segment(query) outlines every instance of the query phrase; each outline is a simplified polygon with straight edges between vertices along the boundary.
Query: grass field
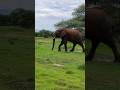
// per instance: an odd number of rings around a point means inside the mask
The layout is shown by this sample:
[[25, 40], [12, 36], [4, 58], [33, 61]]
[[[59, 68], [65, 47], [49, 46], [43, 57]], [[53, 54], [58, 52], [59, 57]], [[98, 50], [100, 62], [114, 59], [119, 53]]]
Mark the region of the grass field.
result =
[[[52, 39], [50, 38], [36, 38], [35, 41], [35, 65], [36, 67], [35, 72], [36, 90], [85, 90], [85, 56], [80, 46], [77, 46], [75, 52], [71, 53], [72, 52], [65, 52], [63, 48], [62, 47], [62, 52], [58, 52], [58, 50], [57, 48], [60, 42], [60, 39], [57, 39], [56, 44], [53, 52], [51, 49], [52, 47]], [[71, 44], [69, 42], [68, 46], [69, 50], [71, 48]]]
[[[113, 63], [113, 55], [110, 49], [104, 45], [102, 43], [97, 50], [97, 52], [93, 61], [91, 62], [86, 62], [86, 66], [85, 63], [85, 56], [80, 47], [78, 45], [76, 48], [75, 52], [71, 53], [72, 52], [65, 52], [63, 47], [62, 52], [58, 52], [57, 49], [60, 39], [57, 39], [54, 51], [51, 51], [52, 43], [52, 39], [48, 38], [35, 38], [35, 62], [34, 59], [34, 44], [34, 40], [33, 36], [33, 32], [30, 31], [22, 28], [16, 27], [0, 27], [0, 80], [0, 89], [3, 90], [31, 90], [35, 87], [31, 87], [34, 83], [34, 61], [35, 63], [35, 83], [36, 90], [89, 90], [120, 90], [120, 64], [118, 63]], [[87, 42], [86, 47], [86, 48], [90, 46]], [[69, 43], [68, 47], [71, 48], [71, 44]], [[119, 48], [119, 43], [118, 46]]]
[[[86, 72], [85, 70], [86, 74], [86, 81], [85, 86], [86, 84], [86, 90], [120, 90], [120, 64], [118, 63], [113, 63], [114, 57], [113, 59], [113, 54], [110, 48], [103, 44], [100, 44], [99, 48], [97, 48], [97, 50], [94, 60], [91, 62], [86, 62]], [[87, 42], [86, 44], [86, 48], [89, 48], [90, 45], [89, 44], [91, 43]], [[118, 46], [119, 48], [119, 43]]]
[[28, 29], [28, 30], [18, 27], [12, 27], [2, 26], [4, 27], [0, 27], [0, 89], [3, 90], [34, 90], [31, 88], [34, 88], [34, 38], [32, 33], [33, 32]]

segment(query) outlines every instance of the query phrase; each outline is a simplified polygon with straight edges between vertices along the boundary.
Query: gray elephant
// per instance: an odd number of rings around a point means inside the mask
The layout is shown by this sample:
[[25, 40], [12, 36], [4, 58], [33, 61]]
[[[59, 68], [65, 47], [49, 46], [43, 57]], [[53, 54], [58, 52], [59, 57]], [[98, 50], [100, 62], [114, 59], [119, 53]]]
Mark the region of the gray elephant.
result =
[[63, 29], [59, 29], [54, 32], [53, 37], [53, 44], [52, 51], [54, 48], [55, 40], [56, 36], [57, 38], [61, 38], [61, 42], [58, 48], [58, 51], [61, 51], [61, 46], [64, 45], [65, 47], [65, 51], [67, 51], [67, 41], [69, 41], [73, 43], [73, 46], [71, 50], [70, 49], [71, 52], [74, 51], [76, 45], [78, 44], [82, 47], [83, 53], [85, 50], [83, 43], [83, 38], [81, 32], [79, 30], [75, 29], [61, 28]]

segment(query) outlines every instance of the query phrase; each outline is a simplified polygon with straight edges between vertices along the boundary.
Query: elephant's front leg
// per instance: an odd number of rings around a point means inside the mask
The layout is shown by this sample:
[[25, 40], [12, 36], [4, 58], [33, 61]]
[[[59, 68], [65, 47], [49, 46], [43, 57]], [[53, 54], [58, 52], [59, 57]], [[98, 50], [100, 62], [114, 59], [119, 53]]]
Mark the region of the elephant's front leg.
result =
[[69, 51], [73, 52], [75, 48], [76, 44], [74, 42], [73, 44], [73, 48]]
[[67, 53], [67, 41], [64, 41], [65, 50]]
[[61, 51], [61, 47], [64, 43], [63, 40], [62, 40], [58, 48], [58, 51]]
[[93, 59], [96, 49], [98, 46], [100, 42], [96, 41], [92, 41], [92, 46], [88, 54], [87, 56], [86, 54], [85, 60], [87, 61], [91, 61]]

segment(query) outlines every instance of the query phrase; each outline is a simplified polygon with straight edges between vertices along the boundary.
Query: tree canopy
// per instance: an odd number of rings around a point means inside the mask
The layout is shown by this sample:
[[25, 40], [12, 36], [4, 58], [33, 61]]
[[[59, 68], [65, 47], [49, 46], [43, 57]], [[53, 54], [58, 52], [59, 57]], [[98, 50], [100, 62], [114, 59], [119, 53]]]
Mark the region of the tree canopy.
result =
[[2, 14], [0, 14], [0, 26], [18, 26], [26, 28], [34, 28], [35, 24], [35, 20], [34, 16], [35, 18], [34, 11], [21, 9], [22, 8], [19, 8], [12, 11], [12, 12], [6, 15]]
[[55, 27], [60, 28], [76, 28], [82, 31], [84, 31], [85, 23], [85, 4], [80, 5], [78, 8], [75, 8], [72, 14], [74, 16], [70, 19], [65, 21], [63, 20], [60, 22], [56, 24], [55, 23]]
[[38, 37], [42, 37], [46, 38], [51, 37], [53, 32], [45, 29], [41, 30], [39, 32], [35, 32], [35, 36]]

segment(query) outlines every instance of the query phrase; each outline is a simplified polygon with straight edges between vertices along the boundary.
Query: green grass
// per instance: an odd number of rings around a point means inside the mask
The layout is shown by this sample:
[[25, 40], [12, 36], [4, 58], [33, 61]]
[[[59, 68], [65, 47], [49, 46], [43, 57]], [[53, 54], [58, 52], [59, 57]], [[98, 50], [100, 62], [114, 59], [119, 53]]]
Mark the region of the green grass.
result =
[[[100, 45], [97, 49], [95, 57], [92, 62], [86, 62], [86, 81], [85, 86], [86, 84], [86, 90], [120, 90], [120, 64], [118, 63], [113, 63], [113, 59], [114, 60], [113, 54], [110, 48], [103, 44], [100, 44]], [[86, 47], [87, 48], [91, 47], [90, 46], [89, 42], [87, 40]]]
[[[65, 53], [64, 48], [62, 48], [62, 52], [58, 52], [58, 50], [57, 48], [60, 42], [60, 39], [57, 39], [56, 44], [53, 52], [51, 49], [52, 45], [52, 39], [48, 38], [36, 38], [35, 41], [35, 67], [36, 65], [35, 73], [36, 85], [35, 83], [36, 90], [85, 90], [85, 56], [80, 46], [77, 46], [75, 52], [71, 53], [72, 52], [66, 52]], [[71, 47], [71, 44], [69, 42], [68, 46], [70, 50]]]
[[0, 89], [3, 90], [24, 90], [24, 88], [31, 90], [32, 85], [32, 81], [34, 84], [34, 55], [33, 57], [34, 51], [34, 45], [33, 41], [31, 41], [32, 32], [29, 30], [24, 29], [19, 27], [8, 27], [4, 26], [6, 27], [0, 27]]
[[[85, 56], [83, 52], [82, 54], [82, 50], [78, 45], [76, 48], [75, 52], [71, 53], [72, 52], [65, 52], [63, 47], [61, 52], [57, 52], [57, 48], [61, 40], [57, 39], [54, 51], [51, 50], [52, 44], [52, 39], [48, 38], [36, 38], [35, 40], [35, 80], [36, 80], [35, 84], [36, 90], [85, 90], [85, 86], [86, 84], [86, 90], [120, 90], [120, 64], [118, 63], [114, 63], [112, 62], [114, 58], [113, 57], [112, 51], [108, 47], [103, 44], [101, 44], [97, 50], [94, 60], [91, 62], [86, 62], [86, 66], [85, 63]], [[22, 28], [16, 27], [0, 27], [0, 80], [0, 89], [3, 90], [19, 90], [24, 90], [24, 88], [27, 88], [27, 90], [31, 90], [31, 82], [35, 83], [34, 82], [34, 77], [33, 73], [34, 69], [34, 56], [33, 58], [34, 51], [33, 44], [34, 44], [31, 40], [33, 34], [34, 33], [30, 31]], [[68, 46], [70, 50], [71, 44], [69, 42]], [[87, 42], [86, 47], [86, 48], [90, 46]], [[85, 79], [86, 79], [86, 83], [85, 84]], [[32, 63], [31, 59], [33, 59]]]

